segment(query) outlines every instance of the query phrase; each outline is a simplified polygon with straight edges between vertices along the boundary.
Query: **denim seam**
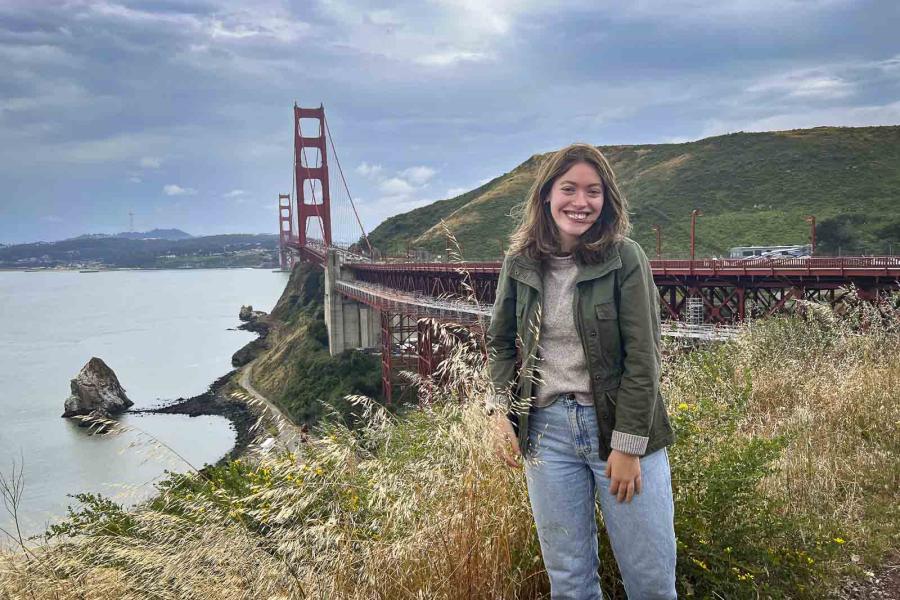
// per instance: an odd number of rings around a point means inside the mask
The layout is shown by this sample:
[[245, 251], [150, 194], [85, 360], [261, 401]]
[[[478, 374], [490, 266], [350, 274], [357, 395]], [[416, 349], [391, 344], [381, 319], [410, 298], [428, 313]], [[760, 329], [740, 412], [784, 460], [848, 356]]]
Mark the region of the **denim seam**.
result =
[[592, 446], [591, 441], [593, 436], [587, 425], [585, 418], [585, 407], [579, 405], [575, 408], [577, 421], [579, 430], [579, 444], [577, 448], [578, 453], [585, 459], [589, 459], [592, 453]]

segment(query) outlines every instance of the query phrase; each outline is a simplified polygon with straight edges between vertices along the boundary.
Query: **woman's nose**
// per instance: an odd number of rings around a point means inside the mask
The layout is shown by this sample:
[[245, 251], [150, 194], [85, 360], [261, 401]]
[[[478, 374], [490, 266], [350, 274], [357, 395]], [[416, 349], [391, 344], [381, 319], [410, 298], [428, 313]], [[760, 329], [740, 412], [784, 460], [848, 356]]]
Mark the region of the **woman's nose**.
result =
[[588, 206], [588, 201], [587, 192], [583, 191], [577, 191], [573, 200], [572, 204], [577, 206], [584, 207]]

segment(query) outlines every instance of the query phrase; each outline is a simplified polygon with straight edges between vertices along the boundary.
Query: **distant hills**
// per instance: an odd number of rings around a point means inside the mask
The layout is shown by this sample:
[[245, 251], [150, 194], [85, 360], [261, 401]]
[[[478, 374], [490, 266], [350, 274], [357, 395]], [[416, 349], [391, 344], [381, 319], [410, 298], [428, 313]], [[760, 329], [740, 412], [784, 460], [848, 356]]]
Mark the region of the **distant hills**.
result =
[[138, 240], [157, 239], [168, 240], [180, 240], [192, 238], [193, 236], [179, 229], [155, 229], [145, 232], [123, 232], [116, 234], [85, 234], [69, 239], [77, 240], [111, 238], [116, 238]]
[[175, 228], [139, 233], [132, 232], [115, 235], [84, 235], [56, 242], [41, 242], [0, 247], [0, 268], [190, 268], [213, 267], [277, 267], [278, 236], [274, 234], [232, 234], [196, 237]]
[[[854, 128], [832, 127], [758, 133], [734, 133], [686, 143], [598, 146], [610, 161], [630, 205], [634, 227], [632, 235], [652, 257], [655, 252], [654, 224], [662, 225], [662, 257], [679, 258], [689, 255], [690, 211], [696, 207], [704, 213], [697, 221], [697, 256], [726, 256], [733, 245], [807, 244], [810, 229], [804, 219], [812, 213], [817, 219], [818, 254], [900, 253], [900, 126]], [[465, 259], [497, 259], [517, 221], [509, 213], [522, 202], [546, 153], [531, 157], [516, 168], [467, 193], [387, 219], [370, 234], [371, 243], [388, 254], [403, 254], [408, 246], [443, 253], [447, 241], [439, 225], [442, 218], [460, 242]]]

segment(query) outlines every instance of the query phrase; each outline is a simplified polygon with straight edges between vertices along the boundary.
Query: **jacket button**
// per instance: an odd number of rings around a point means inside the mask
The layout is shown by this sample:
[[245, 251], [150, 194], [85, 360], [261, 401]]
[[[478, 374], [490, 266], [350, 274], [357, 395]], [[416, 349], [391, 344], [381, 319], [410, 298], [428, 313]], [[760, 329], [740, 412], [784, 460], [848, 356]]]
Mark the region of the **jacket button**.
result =
[[596, 331], [592, 331], [590, 334], [590, 337], [597, 337], [597, 335]]
[[600, 379], [601, 381], [602, 377], [600, 374], [596, 374], [598, 375], [595, 375], [594, 379], [599, 381]]

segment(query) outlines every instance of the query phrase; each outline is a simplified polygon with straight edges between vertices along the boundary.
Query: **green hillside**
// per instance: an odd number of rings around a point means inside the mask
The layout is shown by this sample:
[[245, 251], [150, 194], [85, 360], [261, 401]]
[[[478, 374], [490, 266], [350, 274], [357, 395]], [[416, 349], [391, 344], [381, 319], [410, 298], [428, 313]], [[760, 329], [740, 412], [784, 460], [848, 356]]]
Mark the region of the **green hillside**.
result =
[[[651, 254], [655, 252], [655, 236], [650, 226], [660, 223], [663, 232], [662, 257], [679, 258], [688, 256], [690, 213], [696, 207], [704, 212], [697, 222], [697, 257], [726, 256], [732, 246], [798, 244], [808, 243], [809, 227], [803, 218], [812, 213], [817, 217], [817, 255], [900, 252], [900, 126], [852, 128], [833, 127], [758, 133], [735, 133], [687, 143], [600, 147], [615, 169], [621, 188], [629, 200], [634, 228], [631, 235]], [[517, 222], [509, 212], [524, 199], [544, 155], [535, 155], [511, 171], [469, 193], [387, 219], [369, 235], [375, 247], [394, 254], [408, 245], [442, 253], [447, 242], [439, 225], [442, 217], [459, 241], [466, 259], [499, 259], [501, 238], [505, 242]]]

